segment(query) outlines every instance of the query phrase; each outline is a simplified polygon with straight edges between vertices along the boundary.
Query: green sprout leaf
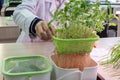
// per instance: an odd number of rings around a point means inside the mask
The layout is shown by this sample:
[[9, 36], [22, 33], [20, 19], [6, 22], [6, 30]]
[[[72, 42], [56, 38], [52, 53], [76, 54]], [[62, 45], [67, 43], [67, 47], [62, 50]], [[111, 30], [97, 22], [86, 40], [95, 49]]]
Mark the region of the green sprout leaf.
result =
[[[83, 38], [87, 37], [84, 35], [89, 35], [89, 37], [91, 38], [93, 35], [93, 31], [100, 32], [104, 29], [103, 23], [106, 19], [106, 17], [110, 19], [114, 16], [113, 15], [111, 12], [111, 6], [109, 4], [108, 0], [105, 1], [108, 3], [108, 8], [110, 8], [110, 15], [107, 14], [107, 9], [105, 8], [100, 8], [100, 3], [98, 0], [97, 2], [93, 4], [88, 0], [70, 0], [69, 2], [65, 3], [65, 5], [64, 9], [60, 9], [56, 11], [54, 17], [53, 15], [53, 20], [49, 22], [49, 25], [52, 21], [56, 21], [57, 25], [58, 26], [62, 27], [63, 31], [58, 33], [60, 34], [59, 37], [70, 38]], [[90, 35], [88, 34], [92, 34]], [[88, 32], [85, 32], [86, 31]], [[60, 36], [61, 35], [63, 36]]]

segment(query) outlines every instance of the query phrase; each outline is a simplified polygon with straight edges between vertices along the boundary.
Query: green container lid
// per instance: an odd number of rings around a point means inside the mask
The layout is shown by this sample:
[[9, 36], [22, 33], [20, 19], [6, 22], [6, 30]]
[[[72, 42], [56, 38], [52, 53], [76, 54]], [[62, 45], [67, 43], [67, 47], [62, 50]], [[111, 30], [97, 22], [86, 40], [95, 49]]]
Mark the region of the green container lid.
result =
[[2, 67], [2, 71], [3, 75], [11, 77], [22, 76], [27, 76], [40, 75], [48, 73], [52, 71], [52, 66], [46, 57], [42, 56], [22, 56], [18, 57], [9, 57], [4, 59], [3, 62]]

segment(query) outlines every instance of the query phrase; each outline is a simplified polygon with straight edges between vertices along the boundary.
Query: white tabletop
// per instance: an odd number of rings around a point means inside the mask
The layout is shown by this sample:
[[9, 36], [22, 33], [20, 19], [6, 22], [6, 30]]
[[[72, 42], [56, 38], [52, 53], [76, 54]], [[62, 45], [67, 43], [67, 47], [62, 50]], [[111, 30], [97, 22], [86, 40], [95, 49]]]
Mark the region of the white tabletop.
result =
[[[99, 63], [98, 72], [99, 73], [106, 79], [104, 80], [120, 80], [120, 69], [116, 70], [117, 69], [113, 69], [112, 65], [100, 65], [102, 61], [108, 60], [106, 59], [109, 58], [110, 54], [110, 51], [112, 47], [116, 44], [120, 44], [120, 37], [112, 37], [110, 38], [102, 38], [96, 42], [97, 46], [97, 47], [92, 50], [91, 55], [92, 58]], [[118, 74], [118, 76], [115, 76], [115, 74]], [[108, 58], [105, 58], [106, 57]]]
[[[0, 66], [1, 67], [3, 58], [5, 58], [11, 56], [17, 56], [32, 55], [43, 55], [48, 57], [53, 53], [54, 49], [54, 45], [50, 42], [43, 42], [41, 43], [14, 43], [4, 44], [0, 44]], [[91, 53], [91, 57], [99, 63], [100, 63], [100, 62], [104, 55], [108, 55], [109, 54], [108, 52], [113, 46], [114, 45], [119, 43], [120, 39], [120, 37], [114, 37], [110, 38], [102, 38], [97, 41], [97, 47], [93, 49], [93, 51]], [[106, 80], [120, 80], [120, 75], [118, 76], [113, 76], [115, 72], [120, 73], [120, 70], [116, 70], [111, 67], [111, 65], [109, 66], [104, 66], [99, 64], [98, 69], [98, 73], [100, 73], [105, 79]], [[0, 80], [2, 80], [2, 74], [0, 73]], [[1, 68], [0, 69], [1, 72]]]

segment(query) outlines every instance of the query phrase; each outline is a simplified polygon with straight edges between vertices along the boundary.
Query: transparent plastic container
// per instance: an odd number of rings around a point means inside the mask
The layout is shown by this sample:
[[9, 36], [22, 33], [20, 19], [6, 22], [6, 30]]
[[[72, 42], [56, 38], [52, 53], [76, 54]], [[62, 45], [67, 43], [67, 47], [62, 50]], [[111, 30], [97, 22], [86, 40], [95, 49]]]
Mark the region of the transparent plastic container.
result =
[[2, 72], [4, 76], [5, 80], [50, 80], [50, 76], [52, 69], [52, 67], [47, 58], [42, 56], [24, 56], [20, 57], [12, 57], [6, 58], [3, 60], [2, 71]]

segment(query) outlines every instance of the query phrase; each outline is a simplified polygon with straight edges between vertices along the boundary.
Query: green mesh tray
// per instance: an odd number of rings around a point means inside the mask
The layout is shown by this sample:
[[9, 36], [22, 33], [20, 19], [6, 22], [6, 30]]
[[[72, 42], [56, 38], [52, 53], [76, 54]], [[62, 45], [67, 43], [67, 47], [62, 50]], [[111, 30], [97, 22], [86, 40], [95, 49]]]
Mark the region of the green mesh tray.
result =
[[13, 76], [11, 77], [20, 76], [29, 76], [38, 75], [38, 74], [40, 75], [51, 72], [52, 68], [51, 64], [49, 63], [48, 59], [43, 56], [24, 56], [18, 57], [19, 56], [15, 57], [9, 57], [4, 59], [3, 61], [2, 68], [2, 72], [4, 76], [9, 76], [9, 77]]
[[58, 53], [63, 54], [71, 54], [75, 53], [79, 54], [84, 53], [90, 53], [93, 48], [95, 41], [99, 39], [99, 35], [98, 37], [96, 34], [94, 38], [90, 38], [78, 39], [61, 39], [54, 36], [53, 37], [53, 41], [56, 48], [58, 52]]

